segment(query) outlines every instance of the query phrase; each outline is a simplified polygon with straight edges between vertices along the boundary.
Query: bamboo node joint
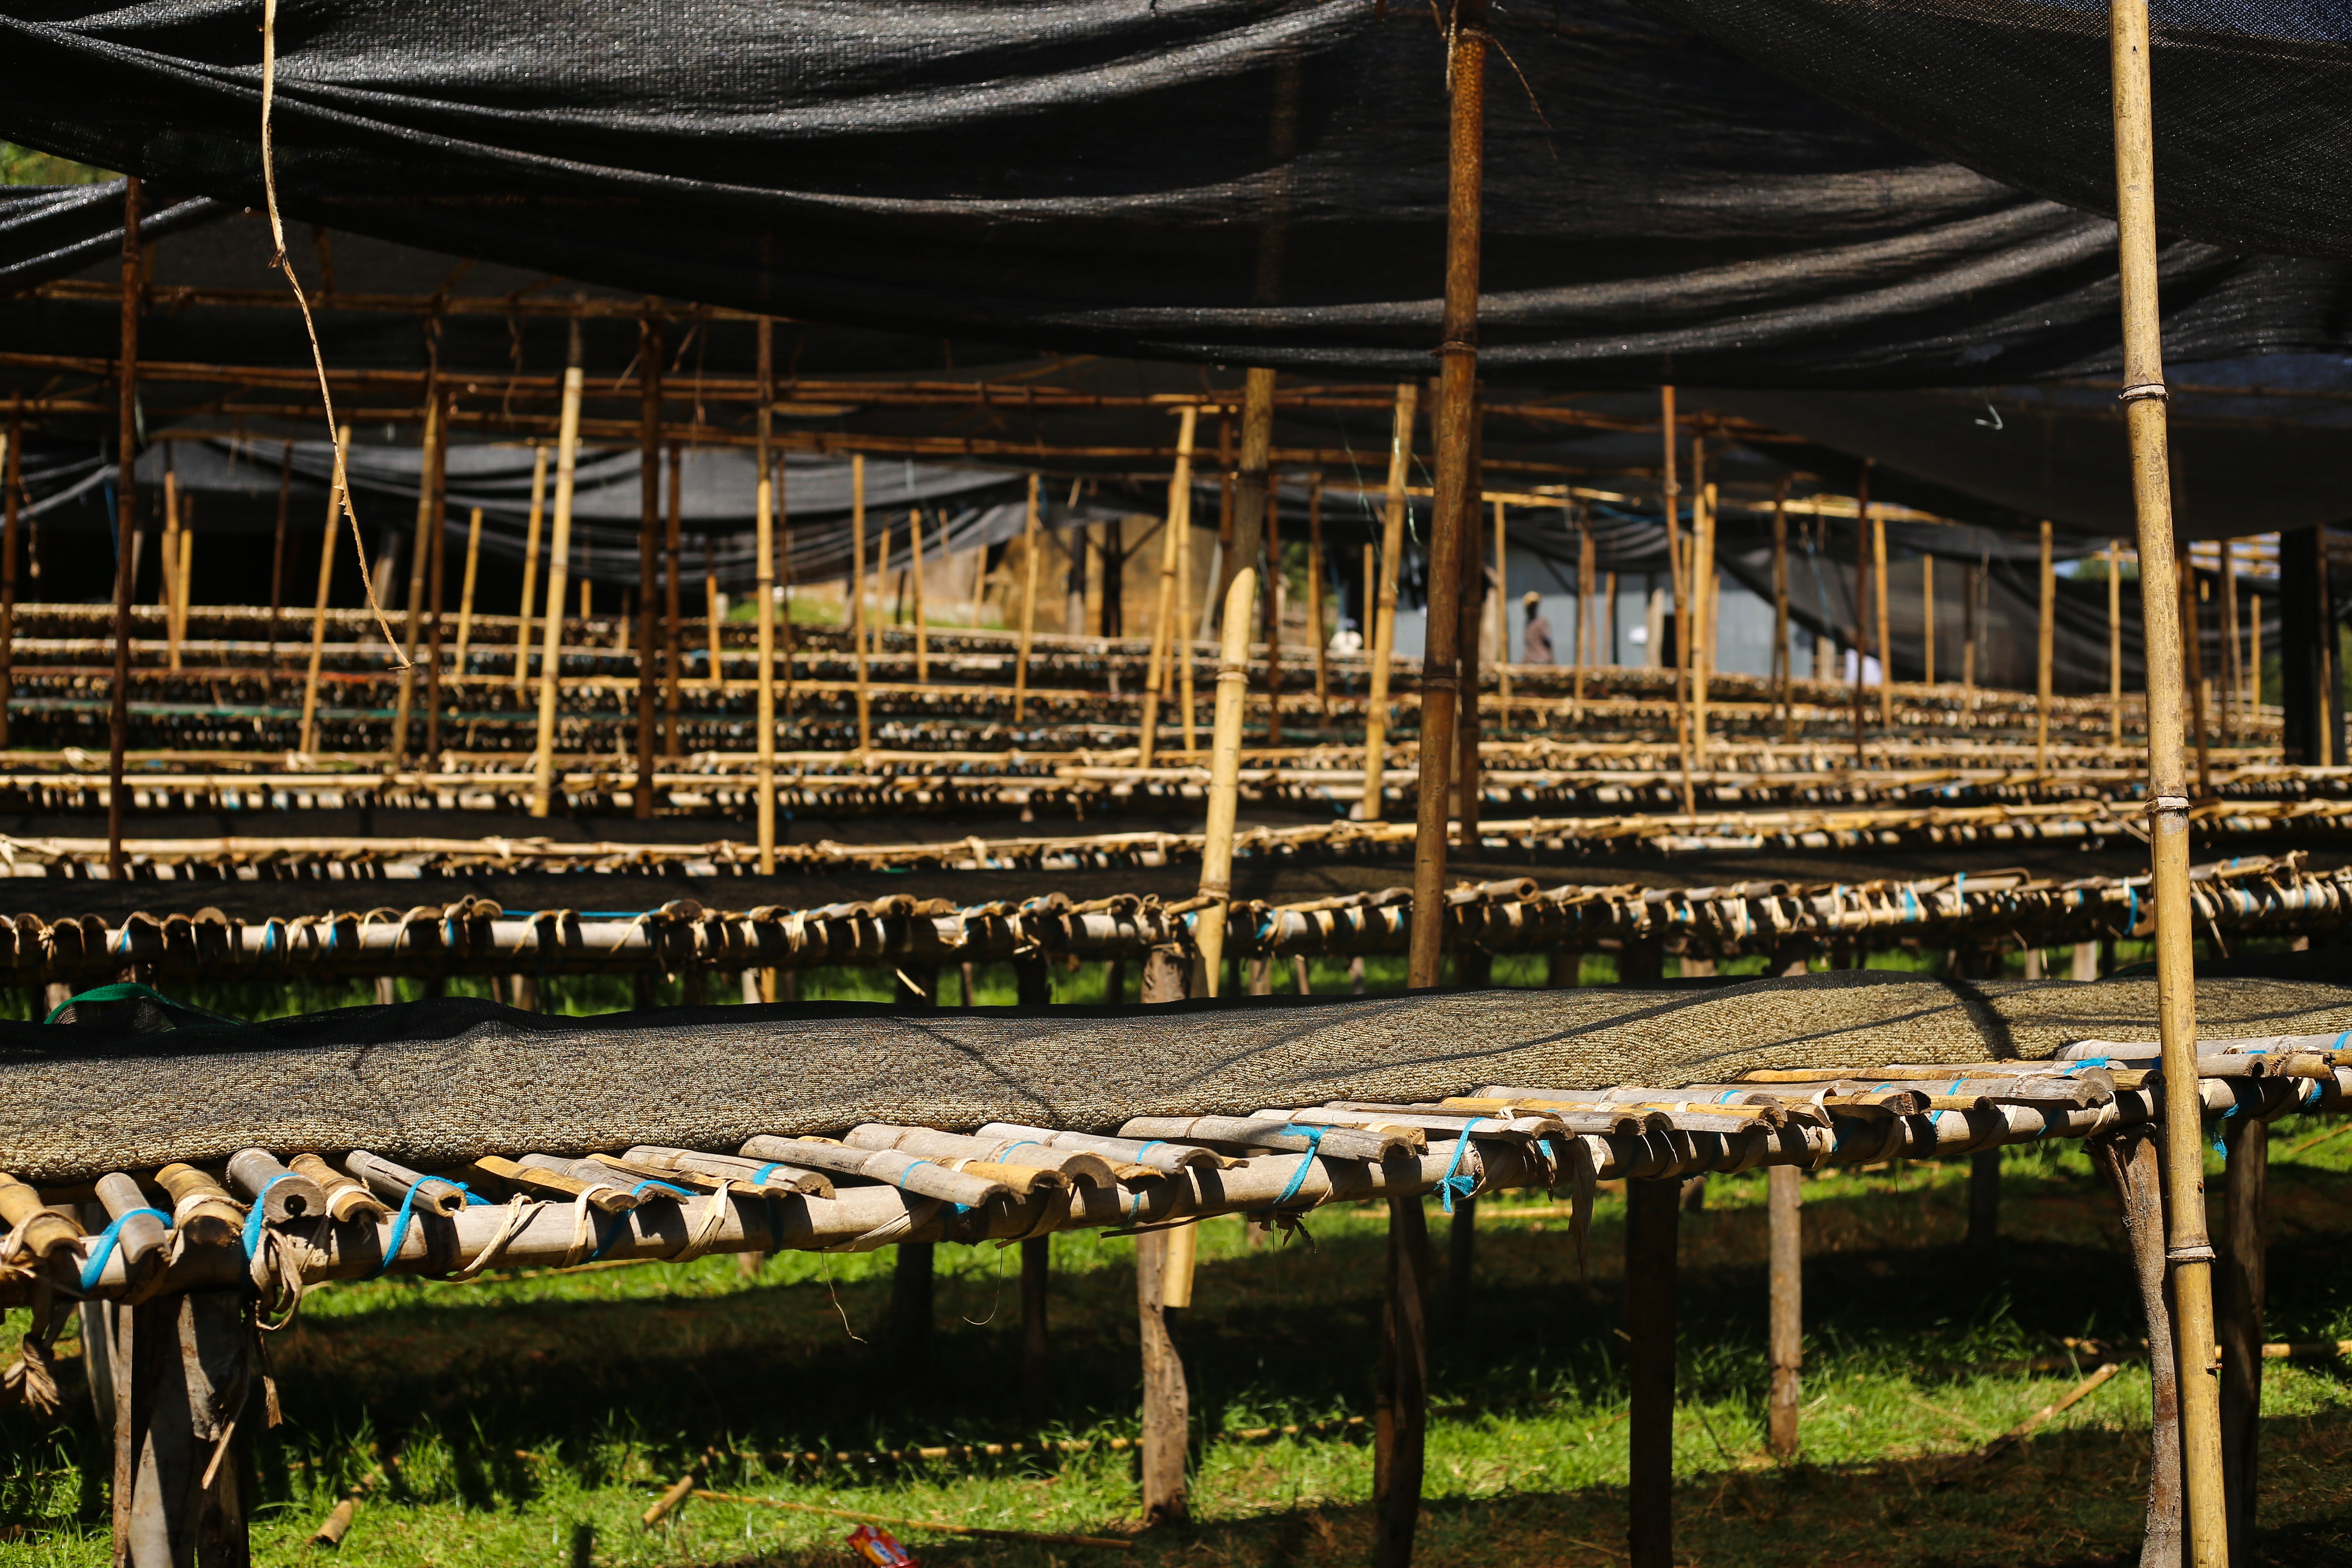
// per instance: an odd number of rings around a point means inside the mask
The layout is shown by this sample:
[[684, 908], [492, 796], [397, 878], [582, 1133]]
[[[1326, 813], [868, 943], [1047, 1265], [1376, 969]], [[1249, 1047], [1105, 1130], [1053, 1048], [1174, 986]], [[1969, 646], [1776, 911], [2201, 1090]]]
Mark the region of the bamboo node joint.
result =
[[2169, 812], [2187, 813], [2191, 809], [2192, 802], [2186, 796], [2172, 795], [2158, 795], [2151, 798], [2145, 808], [2147, 814], [2152, 816]]
[[2118, 395], [2118, 401], [2127, 404], [2146, 399], [2168, 400], [2168, 389], [2163, 382], [2147, 382], [2126, 386]]
[[2165, 1259], [2170, 1264], [2211, 1263], [2218, 1261], [2218, 1253], [2210, 1244], [2200, 1243], [2193, 1246], [2168, 1247]]

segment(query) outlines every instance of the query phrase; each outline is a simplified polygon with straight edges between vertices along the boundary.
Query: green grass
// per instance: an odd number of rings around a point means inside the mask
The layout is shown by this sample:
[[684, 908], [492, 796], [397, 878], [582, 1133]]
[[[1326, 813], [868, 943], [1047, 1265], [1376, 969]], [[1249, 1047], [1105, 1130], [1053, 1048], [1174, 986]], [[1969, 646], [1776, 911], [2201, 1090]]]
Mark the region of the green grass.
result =
[[[845, 1564], [846, 1521], [697, 1500], [650, 1532], [635, 1521], [657, 1489], [715, 1444], [714, 1488], [875, 1512], [1062, 1533], [1121, 1534], [1138, 1510], [1132, 1455], [1108, 1451], [967, 1463], [797, 1462], [787, 1454], [1134, 1433], [1137, 1394], [1131, 1242], [1084, 1233], [1055, 1238], [1051, 1381], [1037, 1424], [1020, 1415], [1017, 1259], [1012, 1249], [940, 1247], [934, 1331], [920, 1350], [887, 1339], [890, 1254], [781, 1257], [747, 1274], [734, 1258], [450, 1284], [391, 1280], [322, 1289], [274, 1348], [288, 1423], [257, 1442], [257, 1558], [266, 1564], [314, 1561], [303, 1540], [348, 1488], [370, 1485], [341, 1557], [362, 1563]], [[1717, 1178], [1683, 1227], [1677, 1560], [1701, 1563], [2063, 1564], [2120, 1561], [2135, 1548], [2142, 1502], [2147, 1379], [2135, 1365], [2004, 1458], [1964, 1468], [1952, 1460], [2071, 1387], [2073, 1372], [2032, 1375], [1998, 1364], [2059, 1352], [2064, 1335], [2136, 1339], [2140, 1324], [2109, 1195], [2078, 1149], [2011, 1154], [1999, 1261], [1965, 1257], [1963, 1169], [1911, 1164], [1809, 1183], [1805, 1456], [1789, 1466], [1765, 1459], [1762, 1179]], [[1619, 1329], [1622, 1202], [1604, 1192], [1582, 1276], [1561, 1215], [1541, 1197], [1488, 1199], [1480, 1210], [1475, 1277], [1459, 1297], [1444, 1282], [1446, 1228], [1433, 1209], [1433, 1419], [1421, 1563], [1601, 1563], [1622, 1542], [1625, 1394]], [[1375, 1211], [1353, 1206], [1311, 1216], [1312, 1241], [1250, 1243], [1237, 1219], [1206, 1225], [1195, 1305], [1180, 1324], [1196, 1418], [1195, 1526], [1141, 1538], [1138, 1563], [1352, 1564], [1369, 1556], [1370, 1455], [1359, 1424], [1266, 1441], [1222, 1434], [1370, 1415], [1382, 1230]], [[2333, 1363], [2270, 1363], [2262, 1510], [2277, 1562], [2343, 1561], [2351, 1552], [2352, 1392]], [[2294, 1155], [2288, 1123], [2274, 1158], [2269, 1339], [2352, 1338], [2352, 1137]], [[101, 1564], [107, 1553], [88, 1403], [68, 1337], [67, 1418], [55, 1427], [0, 1415], [0, 1523], [26, 1527], [0, 1564]], [[904, 1533], [927, 1563], [1035, 1568], [1112, 1560], [1105, 1552]]]

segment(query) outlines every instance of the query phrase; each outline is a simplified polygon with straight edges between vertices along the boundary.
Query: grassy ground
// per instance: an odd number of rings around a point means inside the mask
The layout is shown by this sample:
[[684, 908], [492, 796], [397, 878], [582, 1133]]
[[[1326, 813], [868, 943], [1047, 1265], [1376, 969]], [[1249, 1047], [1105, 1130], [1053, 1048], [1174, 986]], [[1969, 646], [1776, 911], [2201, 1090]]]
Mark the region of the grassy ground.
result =
[[[348, 1488], [369, 1488], [341, 1556], [366, 1564], [846, 1564], [846, 1521], [738, 1504], [693, 1502], [652, 1531], [635, 1522], [657, 1488], [710, 1445], [716, 1489], [913, 1518], [1067, 1533], [1123, 1534], [1138, 1508], [1131, 1454], [1097, 1449], [1055, 1459], [898, 1464], [864, 1451], [950, 1443], [1132, 1435], [1138, 1399], [1130, 1241], [1080, 1234], [1055, 1240], [1052, 1379], [1037, 1425], [1019, 1415], [1017, 1260], [1012, 1250], [941, 1248], [935, 1329], [920, 1347], [887, 1340], [890, 1257], [784, 1256], [747, 1275], [733, 1258], [449, 1284], [394, 1280], [322, 1289], [276, 1348], [288, 1421], [257, 1445], [259, 1560], [308, 1561], [305, 1538]], [[2058, 1564], [2123, 1562], [2135, 1551], [2145, 1470], [2146, 1373], [2131, 1368], [2005, 1458], [1964, 1466], [1956, 1458], [2058, 1396], [2077, 1376], [2001, 1365], [2061, 1352], [2064, 1336], [2136, 1337], [2138, 1322], [2108, 1194], [2078, 1152], [2014, 1152], [2006, 1170], [2003, 1253], [1990, 1264], [1965, 1257], [1962, 1170], [1920, 1164], [1810, 1183], [1805, 1457], [1783, 1466], [1763, 1457], [1763, 1181], [1718, 1178], [1684, 1227], [1676, 1555], [1683, 1563]], [[927, 1563], [1042, 1568], [1126, 1558], [1143, 1563], [1358, 1563], [1369, 1553], [1370, 1414], [1381, 1226], [1371, 1210], [1349, 1208], [1311, 1219], [1312, 1242], [1250, 1244], [1237, 1219], [1206, 1226], [1196, 1304], [1181, 1326], [1199, 1436], [1193, 1528], [1141, 1538], [1131, 1554], [902, 1532]], [[1607, 1564], [1622, 1547], [1625, 1396], [1618, 1332], [1622, 1204], [1605, 1194], [1581, 1277], [1561, 1215], [1540, 1199], [1489, 1199], [1479, 1211], [1474, 1281], [1435, 1300], [1433, 1420], [1420, 1562]], [[2352, 1562], [2352, 1394], [2335, 1363], [2271, 1363], [2262, 1505], [2270, 1562]], [[2292, 1125], [2274, 1157], [2271, 1340], [2352, 1338], [2352, 1137], [2290, 1154]], [[67, 1360], [67, 1421], [1, 1420], [0, 1565], [103, 1563], [103, 1495], [82, 1479], [95, 1442], [76, 1358]], [[1296, 1423], [1298, 1437], [1228, 1436]], [[859, 1457], [813, 1464], [787, 1457], [814, 1450]], [[1441, 1276], [1446, 1230], [1433, 1211]]]

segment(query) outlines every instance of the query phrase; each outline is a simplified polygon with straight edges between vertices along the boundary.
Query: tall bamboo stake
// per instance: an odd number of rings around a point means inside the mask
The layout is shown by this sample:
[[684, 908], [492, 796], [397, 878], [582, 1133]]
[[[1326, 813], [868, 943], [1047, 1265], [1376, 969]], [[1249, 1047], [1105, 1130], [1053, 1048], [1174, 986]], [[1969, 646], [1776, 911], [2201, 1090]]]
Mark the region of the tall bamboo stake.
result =
[[1889, 608], [1889, 573], [1885, 516], [1874, 513], [1872, 519], [1873, 578], [1875, 617], [1875, 642], [1881, 667], [1879, 683], [1880, 722], [1882, 729], [1891, 730], [1893, 723], [1892, 701], [1893, 663]]
[[2202, 669], [2202, 642], [2198, 581], [2193, 562], [2183, 559], [2179, 563], [2179, 579], [2187, 671], [2187, 682], [2191, 703], [2199, 793], [2210, 798], [2211, 795], [2206, 689]]
[[667, 494], [663, 574], [665, 640], [664, 754], [674, 758], [683, 754], [680, 723], [681, 686], [683, 668], [681, 597], [682, 548], [682, 446], [673, 439], [667, 447]]
[[[1426, 1211], [1422, 1196], [1391, 1196], [1374, 1425], [1374, 1568], [1410, 1568], [1423, 1485], [1429, 1372], [1426, 1314], [1428, 1258]], [[1468, 1206], [1457, 1205], [1457, 1217]]]
[[656, 687], [657, 588], [659, 578], [662, 513], [662, 384], [663, 334], [659, 320], [649, 312], [640, 319], [639, 378], [641, 395], [639, 579], [637, 586], [636, 767], [632, 790], [632, 816], [638, 820], [651, 820], [655, 811], [655, 771], [658, 700]]
[[2045, 519], [2040, 526], [2039, 610], [2037, 648], [2036, 773], [2046, 773], [2050, 720], [2053, 694], [2054, 644], [2054, 605], [2055, 587], [2053, 525]]
[[428, 653], [425, 679], [425, 755], [427, 767], [436, 765], [440, 754], [441, 691], [445, 624], [446, 530], [440, 507], [436, 505], [430, 540], [427, 637]]
[[1328, 632], [1325, 625], [1324, 589], [1325, 557], [1320, 520], [1323, 479], [1319, 469], [1308, 477], [1308, 619], [1310, 638], [1315, 651], [1316, 693], [1323, 716], [1328, 722], [1330, 708], [1328, 669]]
[[[1870, 645], [1868, 603], [1870, 573], [1869, 537], [1873, 510], [1868, 489], [1872, 465], [1865, 459], [1858, 479], [1855, 550], [1854, 624], [1854, 675], [1852, 691], [1852, 710], [1856, 770], [1867, 766], [1864, 732], [1864, 696]], [[1882, 656], [1882, 680], [1885, 676]]]
[[1208, 995], [1220, 994], [1237, 804], [1240, 753], [1247, 693], [1249, 644], [1256, 586], [1255, 570], [1245, 568], [1236, 574], [1225, 601], [1220, 660], [1217, 671], [1211, 771], [1199, 894], [1213, 901], [1196, 913], [1193, 935], [1204, 967]]
[[1168, 494], [1160, 578], [1152, 626], [1152, 638], [1139, 731], [1139, 767], [1149, 769], [1155, 764], [1159, 710], [1167, 682], [1168, 664], [1179, 627], [1174, 623], [1178, 574], [1181, 558], [1181, 536], [1190, 529], [1191, 464], [1199, 409], [1187, 405], [1179, 413], [1178, 455]]
[[1280, 747], [1281, 625], [1285, 582], [1280, 566], [1279, 504], [1268, 504], [1263, 509], [1262, 526], [1266, 589], [1262, 606], [1266, 654], [1266, 683], [1267, 747]]
[[[122, 847], [129, 693], [132, 552], [136, 517], [136, 450], [138, 437], [137, 373], [141, 275], [140, 227], [142, 181], [132, 174], [125, 179], [123, 247], [121, 267], [121, 349], [116, 375], [119, 396], [114, 583], [115, 643], [110, 705], [109, 870], [110, 879], [121, 880], [127, 870]], [[126, 1477], [118, 1476], [118, 1490], [127, 1493]]]
[[1792, 661], [1790, 645], [1790, 595], [1788, 575], [1787, 479], [1783, 478], [1776, 483], [1774, 499], [1772, 580], [1774, 597], [1774, 647], [1772, 670], [1784, 742], [1794, 740], [1794, 717], [1792, 710]]
[[[1031, 648], [1034, 634], [1039, 555], [1042, 542], [1040, 530], [1040, 476], [1033, 473], [1029, 479], [1024, 533], [1024, 587], [1014, 684], [1014, 723], [1021, 723], [1024, 718]], [[1192, 744], [1190, 712], [1191, 694], [1188, 666], [1186, 691], [1188, 752]]]
[[518, 615], [513, 679], [518, 690], [524, 687], [528, 679], [530, 638], [534, 608], [549, 456], [549, 447], [542, 442], [533, 442], [533, 471]]
[[1430, 543], [1427, 626], [1419, 742], [1420, 771], [1408, 987], [1433, 987], [1441, 980], [1448, 805], [1460, 653], [1458, 609], [1466, 505], [1475, 506], [1478, 496], [1468, 481], [1473, 461], [1483, 163], [1486, 0], [1454, 0], [1449, 39], [1450, 126], [1444, 300], [1441, 326], [1433, 519]]
[[1695, 766], [1703, 770], [1709, 766], [1708, 710], [1708, 686], [1716, 656], [1715, 585], [1717, 488], [1712, 480], [1702, 481], [1698, 443], [1695, 440], [1693, 468], [1698, 503], [1694, 515], [1691, 599], [1695, 635], [1692, 654], [1692, 738]]
[[1769, 1381], [1767, 1404], [1767, 1448], [1775, 1458], [1792, 1458], [1799, 1450], [1801, 1403], [1802, 1321], [1802, 1171], [1796, 1166], [1776, 1165], [1768, 1169], [1769, 1281]]
[[2259, 595], [2250, 595], [2249, 648], [2246, 693], [2245, 700], [2251, 721], [2256, 723], [2262, 721], [2262, 599]]
[[856, 703], [859, 749], [864, 750], [871, 746], [867, 639], [868, 616], [865, 556], [865, 461], [863, 454], [852, 455], [853, 642], [856, 648]]
[[2137, 519], [2147, 697], [2149, 819], [2163, 1074], [2166, 1205], [2182, 1421], [2189, 1560], [2196, 1568], [2222, 1568], [2228, 1560], [2211, 1277], [2214, 1252], [2208, 1238], [2203, 1185], [2202, 1101], [2198, 1079], [2189, 859], [2189, 811], [2181, 729], [2182, 636], [2173, 593], [2174, 553], [2158, 297], [2148, 0], [2111, 0], [2111, 35], [2126, 402]]
[[452, 680], [461, 684], [467, 678], [471, 626], [474, 609], [484, 510], [476, 506], [470, 510], [466, 560], [463, 574]]
[[[180, 547], [180, 499], [174, 468], [166, 461], [163, 497], [163, 527], [160, 542], [159, 603], [163, 608], [167, 648], [167, 668], [177, 672], [182, 667], [179, 639], [178, 595]], [[166, 442], [166, 452], [169, 457], [172, 444]]]
[[175, 561], [175, 587], [171, 624], [174, 652], [186, 637], [192, 578], [194, 496], [182, 495], [177, 510], [180, 517], [179, 545]]
[[795, 647], [792, 611], [793, 584], [787, 460], [783, 451], [772, 454], [774, 534], [772, 567], [775, 587], [771, 596], [779, 606], [772, 618], [776, 628], [776, 652], [781, 663], [782, 721], [791, 722], [794, 710], [794, 672]]
[[1387, 733], [1391, 715], [1390, 700], [1399, 566], [1402, 545], [1413, 435], [1417, 416], [1418, 384], [1403, 380], [1396, 387], [1376, 596], [1373, 609], [1366, 726], [1364, 787], [1359, 816], [1365, 821], [1381, 821], [1384, 808], [1384, 765]]
[[[341, 470], [338, 469], [331, 479], [317, 580], [310, 652], [299, 733], [299, 751], [306, 756], [316, 753], [316, 718], [321, 677], [327, 618], [337, 548], [336, 527], [341, 511]], [[337, 434], [338, 449], [348, 448], [350, 426], [342, 426]]]
[[1602, 647], [1599, 596], [1597, 593], [1597, 549], [1591, 530], [1589, 508], [1578, 507], [1579, 539], [1578, 587], [1580, 596], [1577, 648], [1571, 698], [1580, 711], [1584, 699], [1587, 668], [1600, 662]]
[[2235, 540], [2225, 540], [2221, 542], [2224, 656], [2222, 723], [2224, 742], [2235, 745], [2240, 739], [2242, 678], [2238, 599], [2238, 562]]
[[1678, 441], [1675, 388], [1670, 384], [1661, 386], [1661, 424], [1664, 441], [1662, 494], [1667, 539], [1669, 590], [1676, 626], [1671, 656], [1675, 674], [1675, 726], [1685, 815], [1695, 815], [1687, 688], [1689, 625], [1685, 598], [1685, 561], [1680, 528], [1680, 485], [1677, 474]]
[[1923, 682], [1931, 687], [1936, 684], [1936, 640], [1934, 573], [1935, 558], [1930, 552], [1920, 555], [1922, 577], [1921, 597], [1923, 633]]
[[429, 363], [426, 376], [417, 509], [412, 538], [408, 592], [394, 719], [388, 752], [395, 761], [408, 755], [415, 678], [415, 664], [421, 627], [421, 614], [433, 534], [438, 527], [438, 498], [434, 481], [436, 452], [444, 438], [442, 401], [436, 374]]
[[1458, 679], [1454, 717], [1454, 753], [1450, 767], [1451, 813], [1458, 843], [1466, 852], [1477, 847], [1481, 782], [1478, 762], [1484, 721], [1482, 710], [1484, 639], [1482, 626], [1487, 581], [1485, 509], [1482, 503], [1482, 443], [1478, 434], [1477, 396], [1474, 386], [1471, 400], [1472, 431], [1469, 454], [1461, 477], [1463, 532], [1454, 626], [1458, 651], [1454, 668]]
[[909, 543], [911, 554], [912, 608], [913, 612], [917, 679], [920, 683], [928, 684], [928, 651], [924, 592], [925, 560], [922, 533], [922, 515], [918, 508], [909, 513]]
[[1268, 542], [1266, 528], [1272, 502], [1269, 468], [1276, 373], [1271, 368], [1255, 367], [1245, 369], [1241, 414], [1237, 466], [1228, 466], [1233, 500], [1230, 533], [1223, 557], [1221, 595], [1243, 568], [1257, 565]]
[[702, 536], [705, 570], [706, 625], [709, 650], [707, 683], [714, 692], [723, 689], [724, 679], [722, 637], [724, 618], [720, 610], [716, 565], [716, 534], [707, 532]]
[[[1492, 503], [1492, 521], [1495, 537], [1494, 554], [1495, 581], [1491, 604], [1501, 610], [1497, 621], [1498, 637], [1496, 653], [1498, 704], [1507, 704], [1510, 700], [1509, 615], [1510, 598], [1507, 581], [1507, 521], [1505, 503], [1498, 500]], [[1507, 731], [1508, 720], [1507, 708], [1499, 720]]]
[[1630, 1391], [1629, 1417], [1628, 1553], [1631, 1568], [1673, 1568], [1673, 1431], [1675, 1402], [1677, 1244], [1681, 1184], [1674, 1179], [1635, 1178], [1626, 1184], [1624, 1318]]
[[580, 411], [583, 387], [580, 323], [576, 317], [571, 324], [568, 363], [563, 380], [560, 416], [551, 539], [550, 547], [541, 668], [531, 816], [545, 817], [551, 810], [553, 781], [553, 752], [560, 686], [560, 672], [573, 498], [577, 464]]
[[[276, 670], [276, 656], [283, 603], [284, 574], [290, 496], [292, 441], [284, 442], [274, 532], [271, 579], [271, 597], [263, 684], [264, 692], [273, 691]], [[5, 745], [5, 711], [0, 711], [0, 745]], [[0, 624], [0, 644], [9, 637], [9, 627]]]
[[2107, 552], [2108, 641], [2110, 744], [2119, 750], [2123, 744], [2123, 670], [2120, 570], [2121, 541], [2111, 541]]
[[[760, 385], [760, 406], [757, 421], [754, 564], [755, 619], [757, 642], [756, 698], [757, 845], [761, 875], [774, 875], [776, 835], [775, 800], [774, 600], [775, 473], [772, 465], [773, 363], [772, 318], [761, 316], [757, 328], [757, 371]], [[762, 1000], [772, 1000], [772, 970], [762, 976]]]
[[1178, 532], [1177, 617], [1170, 631], [1181, 712], [1182, 748], [1188, 763], [1197, 756], [1196, 666], [1196, 641], [1192, 611], [1192, 537], [1191, 500], [1189, 488], [1185, 501], [1186, 526]]

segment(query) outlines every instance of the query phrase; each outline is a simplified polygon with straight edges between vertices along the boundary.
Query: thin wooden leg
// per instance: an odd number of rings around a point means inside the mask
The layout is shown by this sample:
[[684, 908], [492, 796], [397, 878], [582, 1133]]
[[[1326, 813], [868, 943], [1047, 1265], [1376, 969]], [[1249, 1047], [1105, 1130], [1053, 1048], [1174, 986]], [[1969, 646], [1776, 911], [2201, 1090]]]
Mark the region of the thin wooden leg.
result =
[[1969, 1251], [1981, 1258], [1990, 1258], [1998, 1251], [2001, 1162], [2001, 1152], [1995, 1148], [1979, 1151], [1971, 1155], [1968, 1189], [1968, 1224], [1966, 1245]]
[[1801, 1289], [1801, 1206], [1803, 1172], [1794, 1166], [1768, 1167], [1768, 1214], [1769, 1253], [1769, 1384], [1768, 1395], [1768, 1450], [1779, 1458], [1794, 1458], [1800, 1447], [1802, 1322]]
[[1466, 1310], [1475, 1274], [1477, 1201], [1475, 1197], [1459, 1198], [1450, 1217], [1448, 1262], [1447, 1307], [1454, 1329], [1459, 1330], [1467, 1319]]
[[1423, 1198], [1417, 1195], [1391, 1198], [1381, 1363], [1375, 1416], [1375, 1568], [1409, 1568], [1423, 1490], [1428, 1377], [1425, 1287], [1427, 1269], [1427, 1228]]
[[1052, 1003], [1050, 976], [1045, 959], [1036, 957], [1016, 957], [1013, 962], [1016, 984], [1016, 1004], [1024, 1005], [1044, 1005]]
[[2149, 1129], [2137, 1129], [2113, 1136], [2089, 1139], [2086, 1145], [2116, 1190], [2142, 1302], [2151, 1355], [2152, 1437], [2145, 1529], [2139, 1568], [2180, 1568], [2183, 1550], [2183, 1486], [2179, 1392], [2173, 1332], [2167, 1290], [2166, 1237], [2157, 1138]]
[[2268, 1124], [2258, 1119], [2232, 1118], [2223, 1123], [2226, 1154], [2226, 1187], [2219, 1277], [2217, 1340], [2222, 1346], [2221, 1414], [2231, 1561], [2252, 1563], [2256, 1510], [2263, 1369], [2262, 1355], [2266, 1275], [2266, 1182]]
[[1163, 1267], [1168, 1252], [1168, 1232], [1155, 1231], [1137, 1236], [1137, 1281], [1142, 1361], [1141, 1472], [1143, 1517], [1147, 1527], [1185, 1523], [1189, 1518], [1185, 1467], [1189, 1439], [1189, 1394], [1183, 1366], [1171, 1333], [1162, 1298]]
[[1146, 956], [1139, 991], [1139, 1001], [1147, 1005], [1185, 1000], [1190, 993], [1190, 956], [1183, 947], [1169, 945], [1151, 948]]
[[1675, 1310], [1680, 1183], [1674, 1179], [1633, 1178], [1627, 1182], [1626, 1261], [1623, 1328], [1627, 1337], [1630, 1388], [1629, 1558], [1632, 1568], [1673, 1568], [1673, 1436], [1675, 1398]]
[[895, 1259], [890, 1306], [890, 1342], [897, 1352], [909, 1360], [920, 1358], [927, 1349], [934, 1314], [935, 1243], [900, 1244]]
[[1022, 1241], [1020, 1290], [1023, 1331], [1022, 1400], [1024, 1413], [1033, 1426], [1041, 1421], [1048, 1405], [1050, 1363], [1048, 1346], [1048, 1308], [1051, 1253], [1051, 1237], [1035, 1237]]
[[127, 1507], [118, 1501], [114, 1560], [124, 1568], [245, 1568], [250, 1562], [248, 1530], [243, 1506], [238, 1432], [247, 1419], [250, 1333], [240, 1292], [202, 1291], [163, 1297], [132, 1309], [130, 1412], [118, 1446], [118, 1475], [128, 1470]]

